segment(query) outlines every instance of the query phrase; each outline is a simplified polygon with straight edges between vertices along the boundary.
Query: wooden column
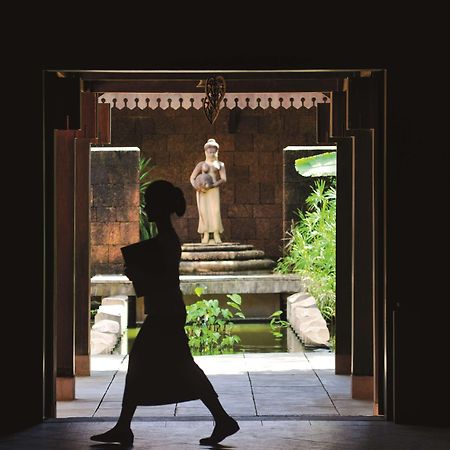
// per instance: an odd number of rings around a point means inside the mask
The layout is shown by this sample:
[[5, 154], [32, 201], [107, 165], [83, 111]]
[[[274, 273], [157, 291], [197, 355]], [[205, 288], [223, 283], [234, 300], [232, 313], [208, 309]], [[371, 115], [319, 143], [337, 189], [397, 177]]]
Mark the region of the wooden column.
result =
[[354, 141], [354, 137], [346, 137], [346, 93], [333, 91], [331, 95], [330, 114], [330, 142], [337, 143], [337, 206], [336, 229], [336, 325], [335, 374], [351, 374], [352, 329], [353, 279], [353, 259], [352, 248], [353, 238], [352, 217], [353, 201], [352, 188]]
[[336, 337], [335, 358], [335, 374], [351, 374], [352, 339], [352, 315], [353, 293], [353, 274], [354, 268], [353, 251], [353, 224], [352, 220], [353, 198], [352, 179], [353, 171], [354, 137], [339, 137], [331, 139], [337, 144], [337, 198], [336, 227], [336, 324], [335, 333]]
[[346, 110], [347, 96], [346, 92], [336, 91], [331, 92], [330, 115], [330, 137], [344, 137], [346, 134], [346, 118], [347, 112]]
[[79, 137], [92, 138], [97, 138], [97, 105], [97, 94], [92, 92], [81, 92], [81, 123]]
[[387, 372], [386, 367], [391, 364], [385, 356], [385, 346], [391, 339], [391, 329], [385, 319], [385, 302], [386, 298], [385, 287], [385, 217], [384, 213], [385, 195], [385, 154], [386, 149], [385, 142], [385, 76], [385, 72], [374, 72], [371, 77], [370, 93], [371, 93], [369, 105], [368, 123], [366, 127], [374, 129], [374, 231], [375, 238], [374, 249], [374, 270], [375, 274], [374, 289], [374, 395], [374, 414], [388, 415], [386, 396], [386, 388], [388, 384], [386, 376]]
[[46, 175], [45, 194], [45, 310], [45, 344], [44, 375], [45, 381], [44, 396], [44, 417], [56, 417], [57, 337], [57, 310], [56, 273], [58, 269], [56, 258], [56, 193], [56, 181], [55, 176], [56, 172], [55, 149], [55, 130], [70, 128], [78, 129], [80, 124], [80, 89], [81, 83], [79, 77], [69, 78], [59, 78], [56, 73], [46, 72], [44, 79], [44, 103], [45, 113], [44, 117], [45, 135], [45, 171]]
[[98, 144], [111, 144], [111, 111], [109, 103], [98, 103], [97, 106], [97, 126]]
[[377, 122], [378, 116], [377, 109], [373, 107], [377, 104], [377, 85], [376, 80], [370, 72], [363, 77], [348, 78], [347, 112], [347, 129], [365, 129], [374, 127]]
[[75, 233], [74, 237], [75, 255], [75, 270], [74, 274], [75, 286], [75, 370], [77, 376], [90, 376], [90, 370], [90, 144], [97, 144], [98, 122], [97, 117], [98, 111], [97, 94], [90, 92], [81, 92], [81, 125], [76, 135], [75, 148]]
[[330, 103], [318, 103], [317, 108], [316, 114], [317, 114], [316, 126], [317, 142], [320, 143], [327, 143], [330, 135]]
[[90, 146], [94, 140], [87, 138], [76, 138], [75, 143], [75, 234], [74, 238], [75, 244], [75, 363], [76, 376], [90, 376]]
[[56, 386], [56, 400], [73, 400], [75, 396], [74, 325], [74, 223], [74, 184], [75, 180], [74, 165], [74, 142], [76, 131], [70, 130], [55, 130], [54, 137], [54, 150], [55, 170], [54, 174], [56, 195], [55, 202], [55, 264], [56, 270], [55, 283], [56, 321], [57, 361]]
[[386, 414], [386, 398], [385, 385], [387, 384], [385, 363], [390, 364], [390, 360], [385, 360], [385, 343], [391, 340], [390, 327], [386, 326], [385, 311], [385, 266], [384, 206], [385, 144], [385, 114], [385, 72], [364, 71], [360, 76], [348, 79], [348, 100], [347, 129], [373, 129], [372, 174], [372, 210], [373, 255], [371, 268], [373, 279], [373, 317], [374, 389], [374, 414]]
[[374, 392], [373, 388], [374, 358], [373, 343], [374, 321], [374, 216], [373, 161], [374, 139], [373, 130], [352, 130], [348, 132], [355, 138], [355, 149], [353, 155], [353, 179], [352, 194], [354, 207], [352, 220], [354, 233], [353, 252], [354, 267], [353, 292], [353, 319], [352, 342], [352, 397], [360, 399], [373, 399]]

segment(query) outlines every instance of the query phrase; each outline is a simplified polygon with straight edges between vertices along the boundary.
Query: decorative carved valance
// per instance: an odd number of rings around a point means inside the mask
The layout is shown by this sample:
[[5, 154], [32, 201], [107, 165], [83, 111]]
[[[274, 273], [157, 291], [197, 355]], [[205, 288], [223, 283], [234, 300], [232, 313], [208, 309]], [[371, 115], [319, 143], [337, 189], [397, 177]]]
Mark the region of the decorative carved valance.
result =
[[[284, 93], [227, 93], [220, 103], [219, 108], [227, 108], [231, 109], [236, 108], [242, 109], [249, 108], [253, 109], [260, 108], [265, 109], [272, 108], [274, 109], [283, 108], [287, 109], [292, 108], [310, 108], [315, 106], [319, 103], [323, 103], [329, 101], [329, 97], [322, 92]], [[183, 108], [187, 110], [191, 108], [202, 109], [205, 96], [205, 93], [106, 93], [98, 97], [100, 102], [111, 103], [112, 107], [119, 109], [127, 108], [130, 109], [139, 108], [142, 110], [149, 108], [154, 110], [159, 108], [164, 109], [170, 108], [175, 109]]]

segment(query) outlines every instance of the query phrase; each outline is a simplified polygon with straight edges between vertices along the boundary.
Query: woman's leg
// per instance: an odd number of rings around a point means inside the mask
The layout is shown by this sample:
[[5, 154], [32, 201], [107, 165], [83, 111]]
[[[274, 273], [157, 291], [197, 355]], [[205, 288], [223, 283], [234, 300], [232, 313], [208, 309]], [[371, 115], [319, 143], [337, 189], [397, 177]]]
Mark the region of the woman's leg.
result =
[[209, 410], [213, 416], [216, 423], [219, 423], [229, 418], [230, 417], [224, 409], [219, 401], [218, 397], [214, 396], [204, 396], [201, 400]]
[[201, 398], [202, 401], [210, 411], [214, 418], [215, 422], [215, 426], [211, 436], [200, 439], [200, 444], [211, 445], [218, 443], [227, 437], [237, 432], [240, 428], [238, 424], [224, 409], [217, 396], [206, 396]]
[[128, 401], [124, 401], [122, 405], [121, 413], [117, 423], [113, 428], [106, 432], [98, 435], [91, 436], [91, 440], [101, 442], [119, 442], [123, 444], [132, 444], [134, 440], [134, 436], [130, 428], [132, 419], [136, 409], [136, 404]]
[[123, 402], [121, 412], [117, 423], [114, 427], [121, 430], [127, 430], [131, 428], [131, 422], [133, 417], [136, 410], [137, 405], [131, 402], [125, 401], [127, 402]]

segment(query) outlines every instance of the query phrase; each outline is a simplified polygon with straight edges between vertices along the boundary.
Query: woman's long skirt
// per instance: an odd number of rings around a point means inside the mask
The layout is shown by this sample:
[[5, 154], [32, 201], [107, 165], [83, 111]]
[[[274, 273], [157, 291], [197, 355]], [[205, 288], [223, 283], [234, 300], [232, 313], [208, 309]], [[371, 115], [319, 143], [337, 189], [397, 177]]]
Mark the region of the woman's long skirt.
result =
[[219, 187], [209, 189], [205, 192], [196, 191], [196, 196], [199, 215], [198, 233], [202, 234], [206, 232], [217, 232], [221, 233], [224, 231], [221, 218], [220, 203], [220, 196]]
[[132, 402], [137, 405], [158, 405], [176, 403], [199, 399], [203, 397], [218, 396], [202, 369], [194, 362], [188, 343], [188, 338], [184, 329], [186, 313], [167, 316], [148, 315], [145, 320], [135, 340], [129, 355], [129, 362], [124, 393], [123, 402]]

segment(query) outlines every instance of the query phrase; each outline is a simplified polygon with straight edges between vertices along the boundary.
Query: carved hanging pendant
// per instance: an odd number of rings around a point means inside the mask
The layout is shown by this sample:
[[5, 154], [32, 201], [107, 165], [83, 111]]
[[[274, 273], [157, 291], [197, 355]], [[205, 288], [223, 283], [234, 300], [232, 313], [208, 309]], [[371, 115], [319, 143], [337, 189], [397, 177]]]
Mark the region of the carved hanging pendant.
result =
[[226, 92], [226, 87], [224, 78], [221, 76], [212, 76], [206, 80], [205, 87], [205, 97], [203, 105], [204, 111], [207, 118], [212, 125], [218, 116], [220, 108], [220, 104], [224, 97]]

